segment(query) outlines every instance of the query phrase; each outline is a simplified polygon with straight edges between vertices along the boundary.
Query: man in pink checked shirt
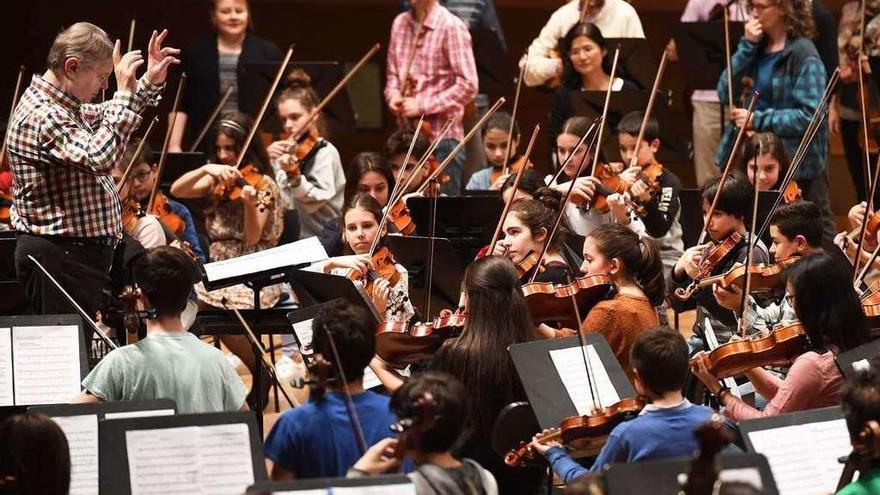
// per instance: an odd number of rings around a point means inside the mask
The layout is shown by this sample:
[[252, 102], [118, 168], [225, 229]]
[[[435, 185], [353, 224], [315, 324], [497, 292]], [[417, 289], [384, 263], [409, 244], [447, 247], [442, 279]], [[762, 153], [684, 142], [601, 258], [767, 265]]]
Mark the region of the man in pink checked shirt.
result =
[[[477, 92], [478, 82], [470, 35], [464, 23], [435, 0], [412, 0], [408, 11], [401, 14], [393, 21], [388, 51], [385, 97], [391, 111], [401, 118], [416, 119], [423, 114], [434, 131], [438, 132], [449, 118], [455, 121], [446, 137], [435, 150], [437, 160], [443, 161], [464, 136], [463, 120], [465, 106], [473, 100]], [[452, 180], [443, 185], [443, 192], [456, 196], [461, 191], [462, 173], [465, 157], [463, 153], [459, 153], [445, 170]]]

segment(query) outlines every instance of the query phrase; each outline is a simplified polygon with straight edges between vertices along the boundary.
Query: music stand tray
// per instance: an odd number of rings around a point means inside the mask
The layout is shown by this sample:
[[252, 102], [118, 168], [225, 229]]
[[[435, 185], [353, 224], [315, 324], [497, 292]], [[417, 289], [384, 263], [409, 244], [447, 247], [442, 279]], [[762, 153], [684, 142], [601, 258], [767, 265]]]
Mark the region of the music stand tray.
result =
[[427, 311], [428, 303], [427, 286], [428, 267], [432, 242], [433, 240], [434, 260], [431, 276], [432, 298], [431, 302], [432, 314], [434, 309], [453, 309], [458, 307], [461, 285], [464, 274], [464, 268], [449, 239], [412, 236], [388, 235], [385, 239], [397, 262], [407, 268], [409, 279], [409, 297], [413, 304], [422, 311]]
[[356, 286], [354, 281], [342, 276], [304, 270], [295, 270], [287, 274], [287, 280], [299, 298], [304, 309], [322, 303], [326, 303], [335, 299], [344, 299], [355, 305], [361, 306], [372, 316], [374, 325], [378, 325], [384, 319], [384, 315], [379, 315], [367, 294]]
[[[477, 252], [490, 242], [504, 205], [499, 196], [491, 196], [464, 196], [454, 197], [442, 196], [438, 198], [412, 197], [407, 199], [407, 205], [416, 226], [415, 235], [426, 237], [448, 238], [458, 254], [460, 260], [473, 260]], [[436, 218], [436, 225], [432, 232], [432, 218]], [[433, 207], [436, 200], [436, 213]]]

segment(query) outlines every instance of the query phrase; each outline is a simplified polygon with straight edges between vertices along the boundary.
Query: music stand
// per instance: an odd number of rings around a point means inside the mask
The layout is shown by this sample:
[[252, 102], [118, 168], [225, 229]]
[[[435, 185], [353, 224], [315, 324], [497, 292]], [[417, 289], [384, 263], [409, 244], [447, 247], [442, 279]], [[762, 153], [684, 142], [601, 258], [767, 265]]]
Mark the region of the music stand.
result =
[[880, 355], [880, 339], [876, 339], [868, 343], [838, 354], [835, 356], [835, 360], [844, 377], [847, 378], [858, 370], [863, 370], [868, 368], [872, 359]]
[[618, 45], [620, 50], [618, 70], [620, 71], [619, 76], [635, 83], [640, 89], [649, 90], [653, 85], [659, 62], [652, 56], [653, 52], [646, 38], [607, 38], [609, 61]]
[[[567, 338], [543, 340], [511, 345], [508, 349], [526, 393], [535, 413], [541, 428], [558, 427], [562, 419], [579, 414], [550, 356], [550, 351], [581, 346], [577, 336]], [[593, 368], [597, 370], [600, 364], [604, 367], [617, 394], [621, 399], [636, 397], [636, 392], [603, 335], [599, 333], [590, 332], [585, 334], [586, 343], [595, 349], [601, 363], [591, 362]]]
[[[432, 241], [433, 239], [434, 261], [431, 276], [431, 285], [432, 291], [430, 305], [433, 313], [442, 309], [453, 309], [458, 308], [461, 285], [464, 274], [464, 268], [449, 239], [414, 236], [403, 236], [391, 235], [385, 237], [385, 242], [393, 253], [396, 261], [408, 269], [409, 281], [409, 297], [414, 306], [426, 313], [428, 306], [428, 266]], [[433, 315], [424, 314], [427, 319]]]
[[296, 481], [276, 482], [258, 482], [248, 488], [247, 495], [267, 495], [298, 492], [302, 491], [312, 495], [319, 493], [337, 493], [341, 494], [368, 493], [380, 493], [390, 495], [415, 495], [415, 487], [412, 482], [407, 476], [399, 475], [381, 475], [359, 478], [321, 478]]
[[[620, 156], [616, 133], [617, 126], [625, 114], [636, 111], [643, 112], [647, 106], [651, 90], [640, 90], [638, 91], [618, 91], [611, 94], [601, 150], [605, 159], [611, 161], [620, 160]], [[681, 137], [684, 133], [677, 127], [671, 110], [669, 93], [660, 89], [652, 114], [658, 121], [660, 128], [660, 137], [661, 145], [657, 155], [657, 160], [662, 163], [689, 162], [689, 150], [687, 144]], [[571, 91], [570, 96], [575, 115], [592, 119], [602, 115], [604, 107], [606, 91]]]
[[[454, 197], [442, 196], [438, 198], [418, 197], [409, 197], [406, 203], [416, 227], [415, 235], [429, 238], [432, 234], [431, 220], [436, 217], [436, 224], [433, 233], [433, 237], [449, 239], [458, 255], [460, 260], [473, 260], [477, 252], [489, 243], [503, 208], [503, 203], [498, 196], [464, 196]], [[436, 201], [436, 213], [434, 209], [434, 201]]]
[[[327, 94], [341, 81], [345, 74], [343, 64], [337, 61], [293, 61], [288, 64], [287, 74], [296, 69], [304, 70], [311, 78], [313, 88], [320, 98]], [[347, 92], [341, 92], [322, 110], [322, 118], [327, 127], [326, 136], [332, 137], [356, 131], [354, 112]], [[254, 101], [260, 101], [268, 91], [279, 69], [281, 62], [244, 62], [241, 76], [246, 83], [244, 87], [252, 88], [256, 96]], [[260, 128], [275, 135], [279, 134], [281, 130], [280, 122], [277, 117], [276, 112], [269, 112]]]
[[[677, 493], [681, 490], [680, 475], [687, 474], [691, 463], [691, 458], [676, 458], [630, 463], [615, 463], [604, 467], [603, 474], [608, 495], [627, 495], [637, 493]], [[759, 454], [723, 454], [718, 456], [719, 471], [719, 480], [723, 482], [739, 481], [749, 483], [760, 489], [763, 495], [778, 495], [779, 493], [768, 462], [764, 456]]]
[[15, 258], [14, 254], [16, 246], [16, 235], [15, 231], [2, 231], [0, 235], [0, 267], [0, 315], [10, 315], [21, 314], [27, 312], [28, 304], [24, 287], [17, 279], [15, 267]]
[[[716, 90], [722, 72], [726, 67], [724, 30], [722, 22], [714, 22], [679, 22], [673, 28], [673, 39], [675, 40], [683, 74], [687, 74], [687, 83], [693, 89]], [[744, 30], [743, 22], [730, 22], [731, 52], [735, 51]]]
[[[160, 189], [170, 191], [171, 184], [186, 173], [199, 167], [207, 163], [207, 157], [205, 153], [201, 152], [186, 152], [172, 153], [170, 152], [166, 154], [166, 159], [160, 180]], [[151, 164], [158, 164], [161, 152], [153, 152], [151, 159]]]
[[302, 311], [314, 305], [325, 303], [337, 299], [344, 299], [355, 305], [361, 306], [371, 315], [373, 324], [377, 325], [384, 320], [384, 315], [379, 315], [368, 295], [351, 280], [342, 276], [304, 270], [296, 270], [289, 273], [286, 278], [297, 295], [303, 308], [297, 314], [301, 312], [305, 315], [309, 314]]

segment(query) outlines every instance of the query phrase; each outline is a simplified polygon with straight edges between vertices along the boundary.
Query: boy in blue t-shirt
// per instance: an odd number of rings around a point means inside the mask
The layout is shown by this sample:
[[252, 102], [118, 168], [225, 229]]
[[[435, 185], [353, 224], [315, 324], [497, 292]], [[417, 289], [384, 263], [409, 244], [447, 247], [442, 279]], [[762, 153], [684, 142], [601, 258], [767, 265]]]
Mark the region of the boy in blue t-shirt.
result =
[[361, 425], [367, 446], [391, 436], [390, 426], [396, 419], [389, 406], [389, 397], [364, 390], [362, 384], [364, 370], [375, 354], [375, 342], [374, 329], [368, 324], [371, 320], [362, 308], [341, 301], [322, 310], [313, 321], [312, 350], [331, 363], [326, 393], [320, 398], [311, 397], [308, 404], [285, 412], [274, 426], [265, 443], [265, 456], [272, 461], [271, 476], [273, 480], [281, 480], [344, 476], [361, 455], [346, 408], [342, 385], [337, 379], [338, 372], [328, 334], [332, 334], [346, 378], [356, 413]]
[[567, 483], [588, 472], [594, 472], [611, 463], [688, 456], [693, 455], [699, 448], [692, 431], [710, 419], [713, 411], [707, 407], [694, 405], [682, 396], [681, 391], [689, 370], [688, 347], [679, 333], [667, 327], [660, 327], [642, 332], [636, 339], [631, 349], [631, 360], [635, 373], [635, 388], [638, 394], [651, 401], [636, 418], [620, 424], [613, 429], [599, 455], [589, 470], [576, 463], [558, 443], [543, 444], [533, 441], [532, 447], [545, 456], [557, 474]]

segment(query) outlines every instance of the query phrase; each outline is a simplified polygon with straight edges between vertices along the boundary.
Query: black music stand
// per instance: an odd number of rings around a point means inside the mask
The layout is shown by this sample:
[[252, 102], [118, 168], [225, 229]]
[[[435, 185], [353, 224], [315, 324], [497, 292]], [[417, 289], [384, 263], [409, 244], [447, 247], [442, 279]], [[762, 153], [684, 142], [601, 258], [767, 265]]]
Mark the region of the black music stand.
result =
[[[638, 493], [679, 493], [681, 486], [679, 476], [688, 473], [691, 461], [688, 457], [629, 463], [617, 463], [606, 466], [603, 471], [608, 495], [626, 495]], [[763, 495], [778, 495], [779, 493], [768, 462], [764, 456], [759, 454], [724, 454], [717, 457], [720, 470], [719, 478], [722, 482], [737, 481], [748, 482], [754, 486], [756, 481]]]
[[[508, 349], [526, 393], [535, 413], [541, 428], [557, 427], [563, 418], [579, 415], [556, 369], [550, 356], [550, 351], [581, 346], [579, 338], [575, 336], [566, 338], [542, 340], [512, 345]], [[613, 353], [604, 336], [599, 333], [591, 332], [585, 334], [587, 344], [594, 347], [601, 363], [591, 362], [592, 368], [598, 368], [599, 364], [604, 367], [618, 396], [622, 399], [636, 397], [636, 392]]]
[[[602, 154], [607, 161], [621, 161], [616, 133], [616, 128], [623, 116], [634, 111], [645, 111], [650, 95], [650, 90], [620, 91], [611, 94], [601, 148]], [[687, 144], [681, 137], [684, 133], [675, 124], [671, 109], [671, 93], [660, 89], [652, 114], [658, 121], [661, 133], [660, 137], [661, 145], [656, 159], [663, 164], [689, 162], [689, 150]], [[601, 116], [604, 108], [606, 91], [571, 91], [570, 96], [575, 115], [592, 119]]]
[[132, 494], [130, 466], [127, 445], [128, 432], [140, 430], [156, 430], [186, 427], [205, 427], [218, 425], [241, 424], [247, 425], [250, 448], [252, 469], [254, 482], [261, 482], [267, 479], [266, 469], [262, 446], [262, 438], [257, 427], [255, 416], [249, 412], [217, 413], [151, 417], [146, 417], [103, 421], [99, 423], [99, 458], [100, 492], [121, 495], [128, 495]]
[[15, 258], [14, 254], [16, 245], [16, 233], [13, 231], [2, 231], [0, 235], [0, 267], [0, 315], [13, 315], [26, 313], [28, 309], [28, 301], [25, 295], [25, 291], [24, 287], [17, 279], [15, 267]]
[[[311, 331], [311, 321], [325, 308], [336, 302], [342, 298], [332, 300], [322, 303], [318, 303], [296, 311], [287, 312], [287, 317], [289, 324], [292, 329], [292, 334], [303, 358], [308, 364], [313, 354], [311, 347], [312, 336]], [[308, 322], [308, 331], [301, 330], [298, 325]]]
[[[160, 189], [169, 191], [172, 183], [184, 174], [201, 166], [207, 163], [207, 157], [205, 153], [201, 152], [188, 152], [170, 153], [166, 153], [166, 159], [160, 179]], [[151, 158], [153, 164], [158, 164], [161, 152], [156, 151]]]
[[[124, 417], [146, 417], [153, 415], [176, 415], [178, 410], [176, 403], [172, 399], [163, 398], [159, 399], [103, 402], [98, 403], [64, 404], [33, 406], [28, 407], [29, 412], [39, 413], [52, 417], [57, 417], [87, 415], [97, 415], [100, 420], [109, 419], [120, 419]], [[141, 416], [137, 413], [145, 413]]]
[[384, 315], [379, 315], [368, 295], [356, 285], [354, 281], [342, 276], [304, 270], [297, 270], [289, 273], [286, 278], [299, 298], [302, 306], [300, 310], [294, 313], [299, 318], [305, 319], [309, 313], [304, 311], [311, 307], [337, 299], [344, 299], [355, 305], [361, 306], [372, 316], [374, 326], [384, 320]]
[[[490, 196], [464, 196], [454, 197], [442, 196], [438, 198], [418, 197], [410, 197], [406, 203], [416, 227], [415, 235], [449, 239], [458, 255], [460, 260], [473, 260], [477, 252], [489, 243], [502, 212], [503, 204], [498, 195]], [[432, 230], [432, 221], [436, 217], [436, 224]]]
[[[287, 74], [296, 69], [302, 69], [310, 76], [313, 88], [320, 97], [324, 97], [341, 81], [345, 74], [343, 64], [337, 61], [291, 61], [288, 65]], [[356, 129], [354, 112], [347, 92], [342, 91], [322, 110], [322, 118], [327, 126], [327, 135], [331, 137], [354, 132]], [[282, 62], [251, 62], [243, 64], [241, 76], [245, 82], [244, 86], [253, 89], [256, 101], [261, 101], [270, 88]], [[260, 127], [276, 136], [281, 131], [281, 126], [275, 112], [269, 112]], [[282, 87], [286, 78], [286, 74], [282, 80]]]
[[880, 339], [876, 339], [868, 343], [838, 354], [835, 356], [835, 360], [844, 377], [847, 378], [858, 370], [867, 369], [873, 359], [880, 355]]
[[434, 250], [434, 262], [430, 271], [431, 295], [430, 305], [432, 315], [443, 309], [457, 309], [459, 302], [460, 291], [465, 269], [453, 247], [449, 239], [414, 236], [404, 236], [390, 235], [385, 238], [386, 243], [394, 254], [396, 261], [408, 269], [409, 281], [409, 297], [414, 306], [420, 309], [425, 318], [433, 317], [428, 313], [428, 283], [430, 254], [432, 245]]
[[[693, 22], [677, 23], [673, 29], [673, 34], [682, 67], [682, 73], [687, 75], [687, 83], [691, 89], [697, 89], [716, 90], [722, 72], [726, 67], [724, 28], [722, 22], [714, 22]], [[743, 34], [743, 22], [730, 22], [731, 53], [735, 52], [738, 43]]]
[[620, 50], [618, 69], [620, 72], [618, 76], [632, 81], [641, 89], [648, 90], [652, 88], [659, 63], [654, 57], [650, 46], [646, 38], [605, 38], [608, 45], [608, 56], [609, 64], [613, 57], [614, 50], [619, 46]]
[[[373, 488], [367, 493], [388, 493], [392, 494], [409, 493], [416, 493], [412, 482], [407, 476], [399, 475], [380, 475], [361, 478], [320, 478], [296, 481], [276, 482], [259, 482], [248, 488], [247, 495], [271, 495], [277, 493], [291, 493], [301, 491], [307, 492], [311, 495], [318, 492], [334, 493], [333, 488], [348, 488], [350, 493], [354, 493], [356, 487]], [[410, 492], [408, 487], [412, 487]]]

